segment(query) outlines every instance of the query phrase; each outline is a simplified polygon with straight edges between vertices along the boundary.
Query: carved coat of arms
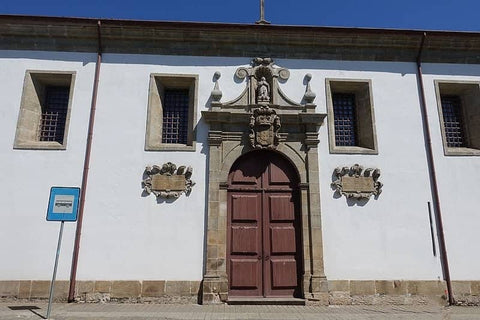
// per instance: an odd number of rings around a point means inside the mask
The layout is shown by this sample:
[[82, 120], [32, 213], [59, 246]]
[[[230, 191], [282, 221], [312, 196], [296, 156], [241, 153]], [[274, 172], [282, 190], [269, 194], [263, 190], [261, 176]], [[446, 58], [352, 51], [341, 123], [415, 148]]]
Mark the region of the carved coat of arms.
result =
[[261, 107], [254, 109], [251, 117], [250, 118], [250, 133], [249, 135], [250, 141], [253, 147], [259, 149], [267, 148], [268, 149], [274, 149], [278, 145], [279, 139], [279, 131], [281, 126], [279, 117], [274, 110], [266, 106], [261, 106]]
[[146, 167], [145, 172], [146, 177], [142, 183], [144, 190], [147, 194], [153, 193], [155, 196], [165, 198], [178, 198], [183, 192], [187, 195], [190, 193], [192, 188], [195, 184], [191, 179], [193, 171], [192, 167], [181, 166], [177, 168], [175, 164], [168, 162], [160, 166], [155, 165], [151, 167]]

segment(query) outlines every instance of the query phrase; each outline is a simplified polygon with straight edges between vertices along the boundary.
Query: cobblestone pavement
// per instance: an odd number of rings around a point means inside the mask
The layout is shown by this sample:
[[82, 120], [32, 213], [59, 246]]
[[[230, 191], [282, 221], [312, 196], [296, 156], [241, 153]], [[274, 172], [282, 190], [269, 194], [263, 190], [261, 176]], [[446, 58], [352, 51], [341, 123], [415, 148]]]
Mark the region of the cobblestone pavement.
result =
[[[335, 320], [340, 319], [372, 320], [383, 319], [418, 319], [422, 320], [439, 319], [443, 320], [447, 319], [464, 320], [480, 319], [480, 307], [450, 307], [426, 306], [297, 306], [240, 306], [218, 305], [211, 306], [189, 305], [134, 304], [118, 304], [112, 303], [100, 304], [79, 303], [75, 304], [57, 303], [52, 306], [51, 319], [59, 320], [64, 319], [72, 320], [95, 319], [321, 319]], [[45, 319], [47, 305], [45, 302], [4, 302], [0, 303], [0, 319]]]

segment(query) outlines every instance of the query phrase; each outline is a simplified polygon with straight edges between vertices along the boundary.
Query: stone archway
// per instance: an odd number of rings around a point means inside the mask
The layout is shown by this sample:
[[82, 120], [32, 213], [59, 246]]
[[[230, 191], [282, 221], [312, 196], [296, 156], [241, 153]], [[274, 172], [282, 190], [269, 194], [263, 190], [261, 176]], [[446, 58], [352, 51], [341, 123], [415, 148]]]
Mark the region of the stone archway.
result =
[[[242, 67], [237, 70], [236, 76], [247, 79], [245, 91], [235, 100], [225, 103], [220, 102], [221, 93], [217, 82], [212, 93], [212, 102], [210, 110], [201, 112], [204, 119], [209, 125], [208, 182], [208, 201], [206, 245], [206, 264], [203, 282], [203, 304], [227, 302], [230, 285], [227, 268], [228, 198], [229, 175], [230, 170], [237, 159], [253, 150], [274, 150], [290, 163], [298, 174], [299, 212], [303, 237], [302, 256], [303, 273], [299, 289], [301, 298], [317, 300], [328, 298], [328, 291], [323, 264], [323, 250], [321, 224], [318, 155], [318, 130], [326, 115], [315, 113], [316, 105], [312, 103], [315, 96], [308, 85], [304, 98], [305, 104], [298, 104], [288, 99], [279, 87], [277, 81], [279, 77], [286, 81], [290, 75], [288, 70], [274, 66], [273, 60], [266, 58], [255, 58], [250, 68]], [[272, 76], [269, 80], [267, 101], [257, 99], [259, 77], [267, 73], [263, 69], [267, 69]], [[306, 75], [307, 82], [312, 77]]]

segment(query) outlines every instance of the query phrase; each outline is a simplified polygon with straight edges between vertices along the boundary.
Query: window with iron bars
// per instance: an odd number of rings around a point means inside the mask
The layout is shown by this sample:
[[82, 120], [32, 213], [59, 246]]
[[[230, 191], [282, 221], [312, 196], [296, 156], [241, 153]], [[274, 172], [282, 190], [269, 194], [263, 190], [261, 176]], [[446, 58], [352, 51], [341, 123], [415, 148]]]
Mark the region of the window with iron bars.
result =
[[357, 146], [357, 137], [356, 130], [357, 132], [355, 98], [355, 94], [335, 93], [332, 94], [334, 118], [335, 142], [336, 146]]
[[166, 89], [164, 93], [163, 118], [162, 143], [175, 144], [187, 144], [188, 132], [188, 122], [189, 100], [189, 89]]
[[444, 126], [446, 142], [448, 147], [466, 147], [465, 139], [464, 124], [462, 112], [461, 100], [459, 96], [455, 95], [442, 95], [441, 98], [443, 117]]
[[68, 108], [69, 94], [70, 88], [61, 86], [47, 86], [45, 89], [45, 102], [42, 108], [42, 112], [39, 131], [39, 141], [55, 141], [59, 143], [63, 143], [65, 129], [66, 117]]

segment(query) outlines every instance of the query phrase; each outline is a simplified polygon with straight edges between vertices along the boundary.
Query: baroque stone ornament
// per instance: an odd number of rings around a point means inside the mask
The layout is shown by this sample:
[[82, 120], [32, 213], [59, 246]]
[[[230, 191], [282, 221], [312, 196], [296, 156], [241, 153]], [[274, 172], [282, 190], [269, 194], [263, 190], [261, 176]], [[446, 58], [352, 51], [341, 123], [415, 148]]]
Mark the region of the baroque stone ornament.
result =
[[222, 91], [220, 90], [218, 81], [221, 76], [221, 73], [218, 71], [217, 70], [214, 74], [213, 79], [214, 77], [214, 88], [211, 93], [212, 100], [215, 102], [219, 102], [222, 96]]
[[382, 191], [381, 189], [383, 185], [378, 179], [380, 175], [380, 169], [376, 168], [377, 169], [369, 168], [365, 169], [357, 163], [351, 167], [339, 167], [334, 170], [334, 175], [335, 179], [331, 185], [338, 192], [348, 198], [361, 199], [368, 199], [373, 195], [378, 196]]
[[265, 105], [288, 106], [294, 106], [301, 107], [300, 104], [294, 102], [287, 98], [285, 94], [281, 90], [278, 84], [278, 80], [287, 81], [290, 75], [290, 70], [276, 66], [273, 59], [268, 57], [263, 58], [258, 57], [253, 59], [252, 59], [249, 67], [239, 67], [236, 71], [235, 75], [239, 80], [247, 78], [247, 88], [238, 98], [233, 101], [225, 103], [224, 106], [243, 105]]
[[163, 198], [178, 198], [183, 193], [189, 195], [192, 188], [195, 184], [191, 179], [193, 171], [191, 167], [182, 166], [178, 167], [169, 161], [161, 166], [154, 165], [153, 167], [147, 166], [145, 170], [146, 177], [142, 183], [144, 190], [147, 194], [153, 193], [155, 196]]
[[252, 114], [250, 118], [250, 132], [249, 136], [252, 147], [259, 149], [274, 149], [277, 147], [279, 140], [279, 132], [281, 125], [280, 118], [275, 111], [267, 106], [261, 106], [261, 107], [254, 109]]
[[304, 95], [304, 99], [306, 103], [313, 103], [314, 99], [315, 99], [316, 95], [311, 89], [310, 80], [311, 82], [312, 76], [309, 72], [305, 76], [305, 80], [307, 83], [307, 85], [306, 90]]

